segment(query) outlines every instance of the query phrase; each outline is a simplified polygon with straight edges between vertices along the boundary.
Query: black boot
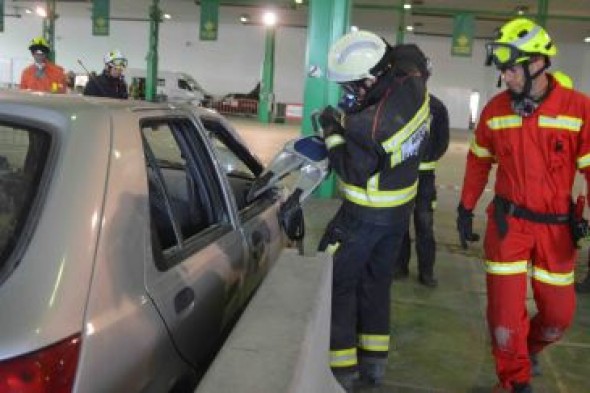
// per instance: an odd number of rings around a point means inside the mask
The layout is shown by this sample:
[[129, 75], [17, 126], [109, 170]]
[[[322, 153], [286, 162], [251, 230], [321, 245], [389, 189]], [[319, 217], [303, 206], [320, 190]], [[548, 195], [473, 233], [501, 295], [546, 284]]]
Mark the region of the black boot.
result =
[[420, 283], [421, 284], [428, 287], [433, 288], [437, 287], [438, 285], [438, 280], [432, 275], [424, 275], [420, 274], [418, 279]]
[[590, 293], [590, 271], [589, 271], [586, 277], [583, 281], [580, 282], [575, 284], [575, 291], [579, 293]]

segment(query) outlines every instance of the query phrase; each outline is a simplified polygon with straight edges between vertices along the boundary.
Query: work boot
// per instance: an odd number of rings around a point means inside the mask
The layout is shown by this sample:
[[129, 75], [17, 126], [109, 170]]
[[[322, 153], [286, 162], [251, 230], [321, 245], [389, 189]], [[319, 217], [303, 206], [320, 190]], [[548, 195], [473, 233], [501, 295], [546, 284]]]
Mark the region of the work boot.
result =
[[538, 358], [538, 354], [529, 353], [529, 357], [531, 366], [531, 376], [540, 376], [542, 373], [540, 363]]
[[375, 358], [377, 359], [369, 358], [362, 358], [359, 364], [360, 378], [360, 383], [363, 385], [374, 386], [378, 386], [382, 384], [385, 375], [387, 363], [387, 359]]
[[590, 293], [590, 271], [585, 278], [585, 279], [580, 282], [575, 284], [575, 291], [579, 293]]
[[354, 393], [354, 387], [359, 380], [359, 376], [358, 372], [349, 371], [351, 372], [333, 372], [335, 378], [345, 391], [347, 393]]
[[435, 279], [433, 275], [424, 275], [420, 274], [418, 279], [419, 283], [430, 288], [435, 288], [438, 286], [438, 282], [436, 278]]

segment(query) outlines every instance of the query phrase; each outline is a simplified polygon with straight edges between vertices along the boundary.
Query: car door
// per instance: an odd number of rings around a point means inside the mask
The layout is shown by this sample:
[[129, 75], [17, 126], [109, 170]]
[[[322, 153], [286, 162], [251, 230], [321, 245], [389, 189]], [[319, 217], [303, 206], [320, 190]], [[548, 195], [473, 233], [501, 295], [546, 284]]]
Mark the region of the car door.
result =
[[178, 350], [184, 358], [200, 371], [204, 370], [218, 346], [229, 321], [233, 319], [240, 302], [240, 290], [244, 274], [246, 246], [243, 236], [236, 222], [236, 215], [228, 203], [228, 198], [204, 139], [193, 122], [189, 118], [180, 116], [172, 118], [143, 118], [141, 125], [141, 133], [145, 155], [151, 222], [151, 254], [146, 257], [146, 282], [148, 293], [164, 321]]
[[248, 193], [253, 182], [263, 169], [259, 161], [253, 157], [244, 144], [235, 137], [236, 133], [227, 122], [222, 119], [209, 116], [201, 116], [201, 121], [208, 132], [221, 167], [229, 184], [238, 213], [238, 219], [247, 242], [248, 252], [245, 286], [243, 298], [247, 299], [263, 278], [272, 264], [277, 260], [280, 253], [285, 244], [285, 239], [278, 221], [279, 190], [271, 190], [255, 200], [248, 200]]

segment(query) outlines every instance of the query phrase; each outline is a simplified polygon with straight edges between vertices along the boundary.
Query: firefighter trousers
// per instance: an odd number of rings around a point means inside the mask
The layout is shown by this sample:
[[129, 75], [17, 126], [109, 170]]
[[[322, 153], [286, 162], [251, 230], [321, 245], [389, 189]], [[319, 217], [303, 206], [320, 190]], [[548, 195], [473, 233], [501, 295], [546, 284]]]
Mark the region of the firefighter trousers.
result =
[[[429, 278], [434, 278], [434, 268], [436, 253], [436, 245], [433, 226], [434, 212], [437, 197], [436, 192], [434, 170], [420, 171], [418, 190], [413, 215], [413, 220], [415, 232], [415, 245], [418, 263], [418, 272], [420, 277]], [[405, 234], [398, 258], [395, 264], [395, 274], [402, 276], [407, 276], [409, 272], [409, 264], [411, 256], [411, 251], [410, 234], [408, 229]]]
[[392, 280], [393, 264], [404, 234], [407, 229], [409, 217], [409, 208], [395, 225], [382, 226], [357, 218], [342, 208], [328, 226], [320, 244], [320, 250], [326, 250], [333, 253], [332, 311], [331, 319], [330, 364], [335, 374], [342, 373], [357, 372], [359, 364], [386, 364], [390, 340], [389, 330], [390, 310], [390, 287]]
[[[494, 207], [490, 204], [484, 245], [487, 291], [487, 317], [497, 375], [502, 386], [508, 389], [511, 383], [522, 383], [530, 381], [531, 367], [529, 356], [538, 353], [546, 346], [557, 341], [571, 324], [575, 310], [574, 277], [574, 264], [578, 254], [573, 243], [570, 227], [566, 224], [542, 224], [511, 216], [506, 216], [509, 230], [504, 237], [500, 236], [493, 214]], [[537, 311], [533, 317], [529, 318], [526, 304], [529, 264], [531, 272], [530, 280]]]

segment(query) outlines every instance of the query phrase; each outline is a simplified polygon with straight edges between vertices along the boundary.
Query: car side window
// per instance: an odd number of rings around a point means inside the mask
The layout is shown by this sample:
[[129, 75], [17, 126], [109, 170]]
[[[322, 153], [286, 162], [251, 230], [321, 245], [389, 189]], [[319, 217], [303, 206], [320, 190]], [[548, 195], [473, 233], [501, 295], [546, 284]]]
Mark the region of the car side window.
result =
[[0, 282], [2, 281], [4, 266], [9, 272], [10, 258], [28, 221], [30, 221], [33, 202], [39, 190], [42, 175], [46, 167], [47, 163], [51, 139], [48, 133], [39, 130], [29, 129], [7, 124], [0, 124]]
[[229, 226], [229, 219], [213, 169], [210, 160], [204, 159], [206, 151], [196, 137], [197, 131], [189, 120], [175, 119], [173, 120], [154, 120], [142, 124], [142, 135], [146, 160], [153, 249], [156, 262], [164, 269], [172, 266], [188, 254], [206, 245], [205, 238], [210, 242], [212, 236], [219, 236], [227, 231]]

